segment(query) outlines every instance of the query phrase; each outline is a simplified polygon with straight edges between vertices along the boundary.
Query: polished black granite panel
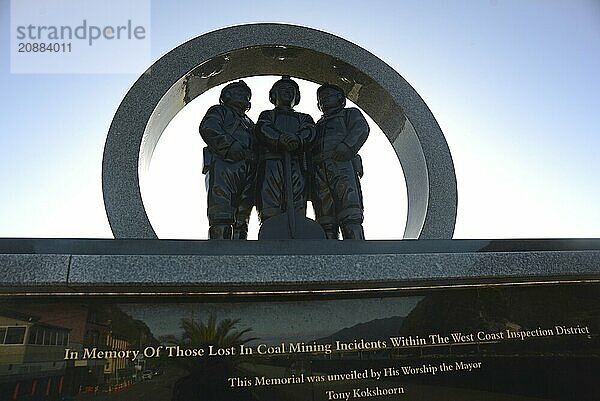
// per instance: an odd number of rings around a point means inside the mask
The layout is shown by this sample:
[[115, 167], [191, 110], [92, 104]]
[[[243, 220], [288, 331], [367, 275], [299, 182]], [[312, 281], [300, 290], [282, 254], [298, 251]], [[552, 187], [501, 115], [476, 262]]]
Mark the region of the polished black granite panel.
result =
[[37, 297], [17, 298], [0, 295], [0, 399], [85, 400], [194, 400], [205, 399], [247, 401], [296, 400], [474, 400], [600, 400], [597, 374], [600, 368], [600, 283], [518, 286], [490, 286], [486, 288], [430, 289], [415, 295], [280, 299], [259, 299], [205, 301], [182, 296], [175, 298], [155, 296], [129, 297]]

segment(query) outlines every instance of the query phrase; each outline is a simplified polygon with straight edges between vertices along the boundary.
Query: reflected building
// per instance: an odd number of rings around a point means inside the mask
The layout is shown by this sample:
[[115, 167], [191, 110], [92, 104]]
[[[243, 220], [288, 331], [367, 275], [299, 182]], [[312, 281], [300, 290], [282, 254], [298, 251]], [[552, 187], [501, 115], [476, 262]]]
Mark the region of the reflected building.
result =
[[[105, 381], [110, 385], [117, 386], [123, 382], [130, 383], [134, 378], [136, 372], [131, 360], [124, 358], [107, 358], [103, 371], [105, 377]], [[129, 342], [125, 338], [121, 338], [110, 331], [106, 337], [106, 349], [115, 350], [128, 350], [132, 348]]]
[[7, 306], [0, 309], [0, 401], [27, 400], [58, 400], [67, 395], [73, 396], [81, 392], [89, 392], [94, 393], [116, 387], [121, 388], [132, 383], [135, 377], [135, 367], [132, 361], [107, 359], [87, 360], [65, 360], [65, 349], [68, 348], [82, 355], [84, 348], [94, 348], [110, 350], [125, 350], [151, 343], [155, 339], [145, 325], [139, 324], [117, 308], [110, 305], [90, 305], [73, 303], [68, 306], [56, 304], [32, 304]]
[[39, 317], [23, 313], [11, 311], [0, 311], [0, 400], [15, 400], [27, 397], [38, 397], [50, 399], [64, 392], [67, 367], [67, 362], [63, 360], [64, 348], [69, 344], [71, 328], [41, 321]]

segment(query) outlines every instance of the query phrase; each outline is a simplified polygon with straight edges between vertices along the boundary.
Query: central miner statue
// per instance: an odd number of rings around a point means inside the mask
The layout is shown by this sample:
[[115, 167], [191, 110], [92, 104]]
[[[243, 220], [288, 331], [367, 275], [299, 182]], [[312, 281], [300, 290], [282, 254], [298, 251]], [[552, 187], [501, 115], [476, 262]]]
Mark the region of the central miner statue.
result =
[[[246, 239], [251, 208], [256, 205], [261, 226], [258, 239], [338, 239], [340, 229], [344, 239], [363, 239], [363, 203], [360, 182], [363, 173], [361, 160], [358, 152], [368, 137], [369, 127], [361, 112], [355, 108], [345, 108], [346, 100], [344, 92], [340, 87], [329, 84], [322, 85], [317, 91], [318, 105], [323, 114], [316, 124], [310, 115], [293, 110], [300, 101], [299, 85], [289, 77], [285, 76], [273, 84], [268, 97], [274, 108], [261, 113], [255, 126], [245, 113], [250, 109], [251, 89], [242, 81], [230, 83], [222, 89], [219, 105], [213, 106], [208, 110], [200, 125], [200, 133], [207, 145], [204, 151], [204, 168], [208, 197], [209, 239]], [[306, 217], [307, 200], [311, 200], [316, 214], [316, 222]]]

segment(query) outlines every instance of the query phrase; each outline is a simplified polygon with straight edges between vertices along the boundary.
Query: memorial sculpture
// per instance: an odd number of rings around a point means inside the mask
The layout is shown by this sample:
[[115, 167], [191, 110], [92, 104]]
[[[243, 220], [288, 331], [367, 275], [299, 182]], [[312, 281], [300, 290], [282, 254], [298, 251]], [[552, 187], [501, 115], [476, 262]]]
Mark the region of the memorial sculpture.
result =
[[[358, 152], [368, 137], [369, 127], [361, 112], [355, 108], [345, 108], [346, 98], [342, 88], [331, 84], [322, 85], [317, 91], [318, 105], [323, 115], [316, 125], [310, 115], [293, 111], [299, 102], [300, 92], [298, 84], [285, 75], [272, 86], [268, 98], [276, 108], [261, 112], [256, 127], [244, 113], [250, 108], [251, 89], [242, 81], [227, 84], [222, 90], [219, 104], [209, 109], [200, 125], [200, 133], [208, 146], [204, 150], [204, 167], [208, 197], [209, 239], [246, 239], [251, 208], [256, 204], [261, 225], [259, 239], [278, 239], [287, 238], [338, 239], [340, 228], [344, 239], [364, 239], [363, 222], [363, 202], [359, 179], [362, 175], [362, 162]], [[306, 204], [310, 196], [320, 228], [306, 216]]]
[[207, 198], [210, 239], [246, 239], [250, 214], [254, 204], [257, 164], [257, 144], [254, 134], [254, 124], [245, 113], [250, 109], [251, 90], [242, 80], [227, 85], [222, 89], [218, 105], [210, 107], [200, 125], [199, 131], [207, 145], [204, 149], [203, 171], [206, 175]]
[[363, 174], [362, 161], [358, 152], [367, 139], [369, 132], [369, 125], [358, 108], [345, 108], [346, 98], [343, 90], [336, 85], [326, 84], [317, 89], [318, 107], [324, 113], [316, 123], [317, 137], [312, 153], [312, 175], [314, 192], [312, 199], [317, 221], [323, 228], [328, 239], [338, 239], [340, 227], [344, 239], [364, 239], [364, 232], [362, 226], [364, 209], [360, 181]]
[[103, 156], [102, 179], [104, 202], [111, 229], [117, 239], [154, 239], [158, 237], [145, 210], [140, 183], [148, 173], [155, 149], [166, 127], [176, 114], [196, 98], [212, 88], [249, 76], [288, 75], [319, 83], [329, 82], [341, 86], [350, 100], [377, 124], [389, 141], [402, 167], [403, 177], [389, 177], [389, 186], [401, 186], [407, 193], [407, 215], [402, 237], [406, 239], [428, 239], [451, 238], [456, 220], [457, 196], [455, 170], [447, 143], [437, 121], [419, 94], [392, 68], [370, 52], [340, 37], [310, 28], [286, 24], [265, 23], [240, 25], [217, 30], [197, 37], [175, 48], [152, 65], [152, 74], [142, 74], [119, 105], [109, 129]]
[[[137, 80], [119, 107], [109, 131], [103, 161], [103, 190], [110, 224], [117, 241], [102, 239], [2, 239], [0, 257], [5, 272], [0, 291], [5, 333], [0, 356], [0, 398], [28, 399], [44, 397], [52, 399], [90, 398], [79, 391], [94, 391], [96, 399], [167, 400], [173, 388], [172, 400], [211, 399], [308, 399], [342, 399], [371, 396], [374, 391], [389, 391], [407, 383], [406, 398], [433, 399], [442, 394], [459, 399], [598, 399], [598, 296], [600, 245], [599, 240], [451, 240], [456, 216], [456, 181], [449, 149], [433, 115], [413, 88], [385, 63], [362, 48], [333, 35], [303, 27], [280, 24], [255, 24], [229, 27], [190, 40], [162, 57]], [[251, 247], [235, 241], [158, 241], [143, 208], [138, 182], [165, 126], [178, 111], [206, 90], [247, 76], [285, 73], [318, 82], [335, 82], [347, 89], [348, 97], [375, 121], [387, 136], [404, 168], [409, 207], [404, 238], [420, 238], [428, 241], [288, 243]], [[153, 334], [179, 333], [173, 319], [206, 315], [215, 308], [215, 299], [226, 299], [227, 307], [216, 309], [228, 314], [237, 310], [247, 323], [261, 330], [259, 342], [292, 344], [314, 338], [312, 344], [331, 345], [354, 339], [353, 346], [331, 356], [305, 349], [294, 358], [290, 353], [241, 356], [244, 371], [233, 369], [227, 354], [200, 358], [157, 356], [165, 342]], [[293, 385], [254, 385], [256, 379], [279, 381], [325, 373], [353, 375], [364, 369], [384, 374], [384, 380], [365, 379]], [[83, 348], [104, 353], [103, 343], [124, 352], [155, 350], [156, 358], [84, 360], [76, 356], [65, 361], [59, 338], [70, 356]], [[142, 366], [166, 372], [163, 376], [129, 385]], [[370, 337], [385, 339], [388, 348], [358, 349], [355, 345]], [[420, 367], [440, 368], [439, 375], [418, 374]], [[190, 362], [188, 375], [176, 367], [179, 358]], [[396, 369], [389, 364], [395, 360], [407, 366], [394, 378]], [[303, 50], [300, 57], [286, 57], [292, 47]], [[194, 340], [198, 348], [220, 343]], [[554, 330], [557, 335], [539, 337], [535, 333]], [[415, 292], [422, 298], [409, 313], [407, 306], [416, 302]], [[496, 340], [502, 332], [512, 336], [508, 341]], [[354, 322], [342, 319], [343, 314], [353, 316]]]

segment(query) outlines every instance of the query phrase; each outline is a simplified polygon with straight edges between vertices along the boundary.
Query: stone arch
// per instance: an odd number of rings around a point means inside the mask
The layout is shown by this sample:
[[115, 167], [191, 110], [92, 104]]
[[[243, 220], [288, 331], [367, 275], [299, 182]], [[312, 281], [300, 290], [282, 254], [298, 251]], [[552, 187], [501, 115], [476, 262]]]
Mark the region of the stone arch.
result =
[[102, 176], [104, 203], [114, 238], [157, 238], [144, 209], [139, 183], [140, 176], [149, 164], [161, 134], [174, 116], [187, 104], [210, 88], [232, 80], [259, 75], [288, 75], [321, 84], [327, 82], [336, 84], [344, 89], [348, 97], [375, 121], [390, 141], [403, 168], [408, 195], [408, 215], [403, 238], [452, 238], [456, 218], [457, 200], [456, 178], [451, 154], [439, 125], [421, 97], [395, 70], [366, 50], [337, 36], [314, 29], [294, 25], [265, 23], [233, 26], [199, 36], [175, 48], [155, 62], [134, 84], [121, 102], [111, 124], [104, 149]]

